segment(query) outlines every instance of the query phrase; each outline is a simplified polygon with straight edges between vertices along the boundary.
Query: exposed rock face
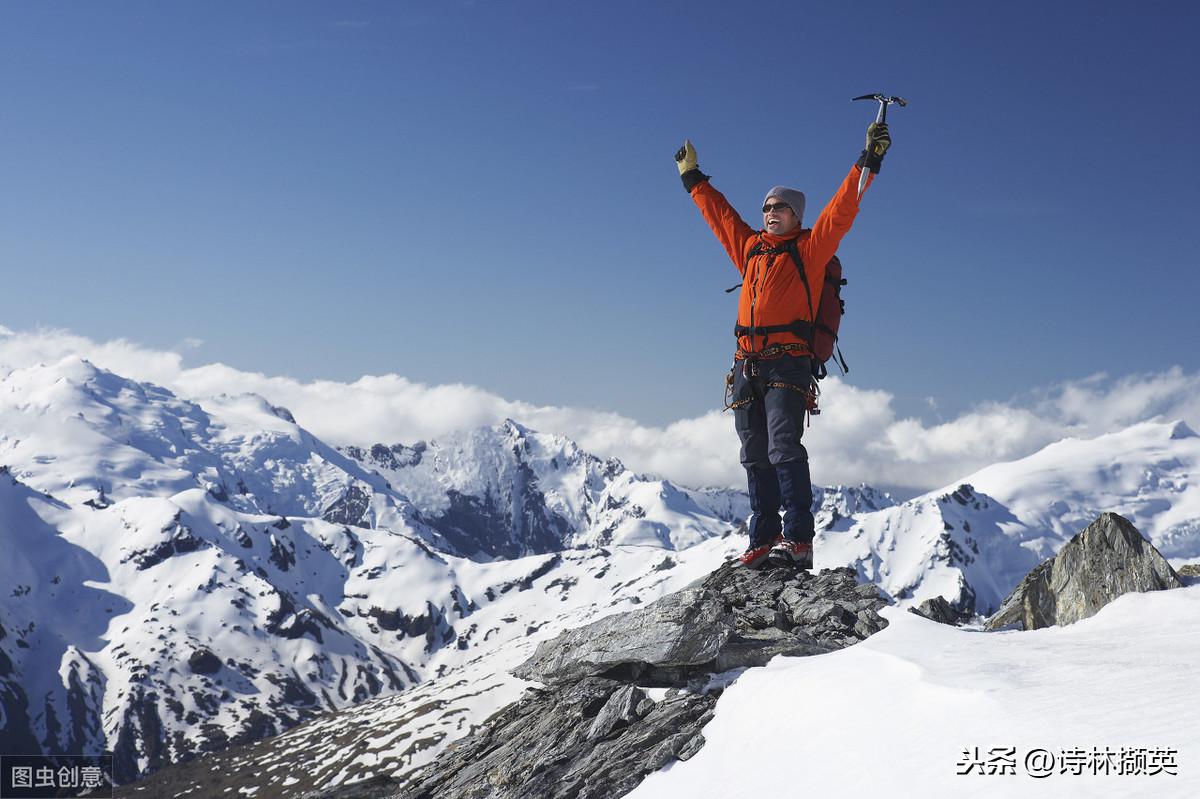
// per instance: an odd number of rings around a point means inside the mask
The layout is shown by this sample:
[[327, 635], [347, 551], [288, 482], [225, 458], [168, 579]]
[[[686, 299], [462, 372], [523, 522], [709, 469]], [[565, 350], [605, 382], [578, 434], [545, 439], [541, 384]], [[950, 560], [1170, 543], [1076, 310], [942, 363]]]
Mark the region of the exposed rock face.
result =
[[1102, 607], [1124, 593], [1149, 591], [1180, 587], [1184, 584], [1169, 564], [1129, 521], [1114, 513], [1104, 513], [1065, 545], [1057, 555], [1033, 569], [1002, 604], [1000, 610], [985, 624], [985, 629], [995, 630], [1013, 627], [1032, 629], [1068, 624], [1093, 615]]
[[631, 791], [645, 776], [676, 760], [687, 759], [704, 745], [702, 732], [727, 681], [741, 669], [764, 664], [776, 655], [808, 655], [833, 651], [863, 640], [887, 624], [876, 612], [887, 603], [874, 585], [858, 585], [852, 568], [835, 569], [814, 575], [784, 567], [755, 572], [727, 563], [697, 585], [665, 597], [641, 610], [607, 617], [543, 643], [514, 674], [546, 684], [498, 713], [478, 732], [443, 754], [395, 797], [414, 799], [577, 797], [615, 797]]
[[521, 702], [509, 706], [493, 717], [481, 733], [469, 738], [424, 772], [429, 778], [400, 792], [397, 797], [430, 799], [448, 797], [594, 797], [601, 799], [620, 796], [634, 789], [645, 776], [678, 759], [687, 759], [704, 744], [700, 731], [710, 718], [718, 695], [676, 692], [656, 702], [640, 687], [591, 676], [553, 690], [528, 692]]
[[853, 570], [846, 568], [811, 574], [786, 568], [775, 568], [757, 573], [730, 563], [723, 566], [698, 585], [667, 596], [641, 610], [607, 617], [540, 644], [533, 656], [514, 671], [517, 677], [552, 684], [593, 676], [602, 676], [647, 686], [686, 687], [695, 679], [740, 668], [764, 665], [775, 655], [812, 655], [836, 650], [861, 640], [885, 626], [875, 612], [886, 603], [874, 585], [857, 585]]
[[909, 607], [909, 611], [915, 614], [940, 623], [952, 626], [961, 626], [971, 621], [975, 617], [970, 612], [957, 610], [945, 597], [939, 596], [924, 601], [916, 608]]

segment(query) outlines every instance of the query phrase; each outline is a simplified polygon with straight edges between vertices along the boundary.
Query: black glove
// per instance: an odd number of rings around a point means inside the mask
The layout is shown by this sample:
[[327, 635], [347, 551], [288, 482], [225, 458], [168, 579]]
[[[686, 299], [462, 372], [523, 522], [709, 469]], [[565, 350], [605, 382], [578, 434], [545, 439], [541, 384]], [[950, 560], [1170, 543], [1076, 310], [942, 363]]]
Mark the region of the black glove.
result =
[[872, 123], [867, 129], [866, 146], [858, 162], [858, 166], [877, 174], [880, 170], [883, 157], [891, 143], [887, 123]]
[[677, 151], [674, 157], [685, 189], [690, 193], [694, 187], [710, 177], [700, 172], [698, 168], [696, 152], [688, 139], [683, 146]]

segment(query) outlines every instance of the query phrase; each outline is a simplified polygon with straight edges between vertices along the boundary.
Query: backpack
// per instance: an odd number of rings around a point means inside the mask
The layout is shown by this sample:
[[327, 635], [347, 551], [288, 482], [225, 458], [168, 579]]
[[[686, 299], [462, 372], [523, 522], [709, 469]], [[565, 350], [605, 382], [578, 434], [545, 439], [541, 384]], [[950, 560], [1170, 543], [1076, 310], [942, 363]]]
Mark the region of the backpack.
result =
[[807, 341], [812, 355], [814, 377], [820, 379], [828, 374], [825, 364], [837, 352], [835, 361], [844, 375], [850, 371], [837, 345], [841, 319], [845, 312], [845, 303], [841, 296], [841, 287], [848, 283], [842, 276], [842, 266], [837, 255], [832, 256], [825, 268], [825, 275], [818, 304], [814, 313], [812, 291], [794, 238], [789, 238], [779, 247], [769, 248], [764, 246], [761, 240], [756, 242], [747, 254], [747, 267], [751, 258], [761, 254], [781, 254], [786, 252], [791, 258], [798, 271], [809, 298], [810, 316], [815, 319], [815, 324], [799, 319], [787, 325], [757, 327], [735, 326], [735, 335], [767, 335], [771, 333], [790, 332]]

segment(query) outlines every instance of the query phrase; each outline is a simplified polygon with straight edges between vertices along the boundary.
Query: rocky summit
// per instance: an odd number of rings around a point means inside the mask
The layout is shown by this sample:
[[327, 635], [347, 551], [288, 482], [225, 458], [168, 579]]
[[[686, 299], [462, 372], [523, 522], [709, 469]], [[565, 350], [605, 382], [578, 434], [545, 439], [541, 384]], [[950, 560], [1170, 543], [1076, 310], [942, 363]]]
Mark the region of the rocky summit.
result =
[[1056, 555], [1033, 569], [1002, 604], [998, 612], [987, 621], [984, 629], [995, 630], [1008, 628], [1037, 629], [1057, 625], [1065, 625], [1093, 615], [1121, 594], [1182, 587], [1183, 583], [1172, 567], [1126, 518], [1111, 512], [1103, 514], [1067, 543]]
[[886, 603], [874, 585], [858, 585], [852, 569], [842, 568], [814, 574], [783, 566], [756, 573], [733, 562], [723, 565], [698, 584], [665, 597], [640, 610], [608, 616], [542, 643], [530, 658], [513, 672], [519, 677], [552, 685], [588, 676], [601, 676], [653, 687], [688, 687], [715, 674], [765, 664], [776, 655], [812, 655], [836, 650], [863, 639], [884, 626], [876, 611]]
[[513, 670], [517, 676], [543, 684], [527, 691], [520, 701], [498, 712], [477, 732], [445, 752], [396, 795], [397, 799], [460, 798], [611, 797], [625, 794], [649, 774], [674, 761], [687, 759], [704, 745], [702, 732], [724, 687], [746, 668], [763, 665], [776, 655], [803, 656], [833, 651], [861, 641], [887, 624], [877, 613], [887, 603], [874, 585], [857, 583], [853, 569], [841, 568], [813, 574], [786, 566], [752, 572], [731, 562], [698, 583], [638, 610], [611, 615], [542, 643], [530, 658]]

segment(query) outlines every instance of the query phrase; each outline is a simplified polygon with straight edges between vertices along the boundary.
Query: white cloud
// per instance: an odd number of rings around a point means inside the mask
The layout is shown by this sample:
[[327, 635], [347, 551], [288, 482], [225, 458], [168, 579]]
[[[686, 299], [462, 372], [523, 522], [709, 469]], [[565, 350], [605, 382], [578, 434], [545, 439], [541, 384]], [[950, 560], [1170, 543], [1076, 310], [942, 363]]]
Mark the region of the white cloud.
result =
[[[744, 482], [731, 414], [716, 411], [661, 427], [648, 427], [617, 414], [507, 400], [475, 386], [458, 384], [429, 386], [394, 375], [366, 376], [352, 383], [299, 380], [236, 370], [220, 364], [184, 369], [179, 353], [151, 350], [125, 340], [98, 343], [58, 329], [16, 333], [0, 326], [0, 367], [14, 368], [76, 356], [129, 378], [159, 384], [188, 399], [251, 392], [289, 409], [301, 425], [332, 444], [412, 443], [511, 418], [532, 429], [566, 435], [594, 455], [617, 458], [636, 471], [660, 475], [684, 485], [724, 485], [741, 488]], [[1036, 390], [1012, 404], [985, 403], [950, 421], [931, 425], [913, 418], [896, 418], [890, 393], [856, 388], [832, 377], [823, 382], [822, 415], [815, 417], [807, 437], [815, 482], [824, 485], [865, 483], [907, 494], [938, 488], [992, 463], [1022, 457], [1067, 436], [1090, 438], [1153, 418], [1200, 420], [1200, 375], [1173, 370], [1111, 379], [1104, 375]]]

